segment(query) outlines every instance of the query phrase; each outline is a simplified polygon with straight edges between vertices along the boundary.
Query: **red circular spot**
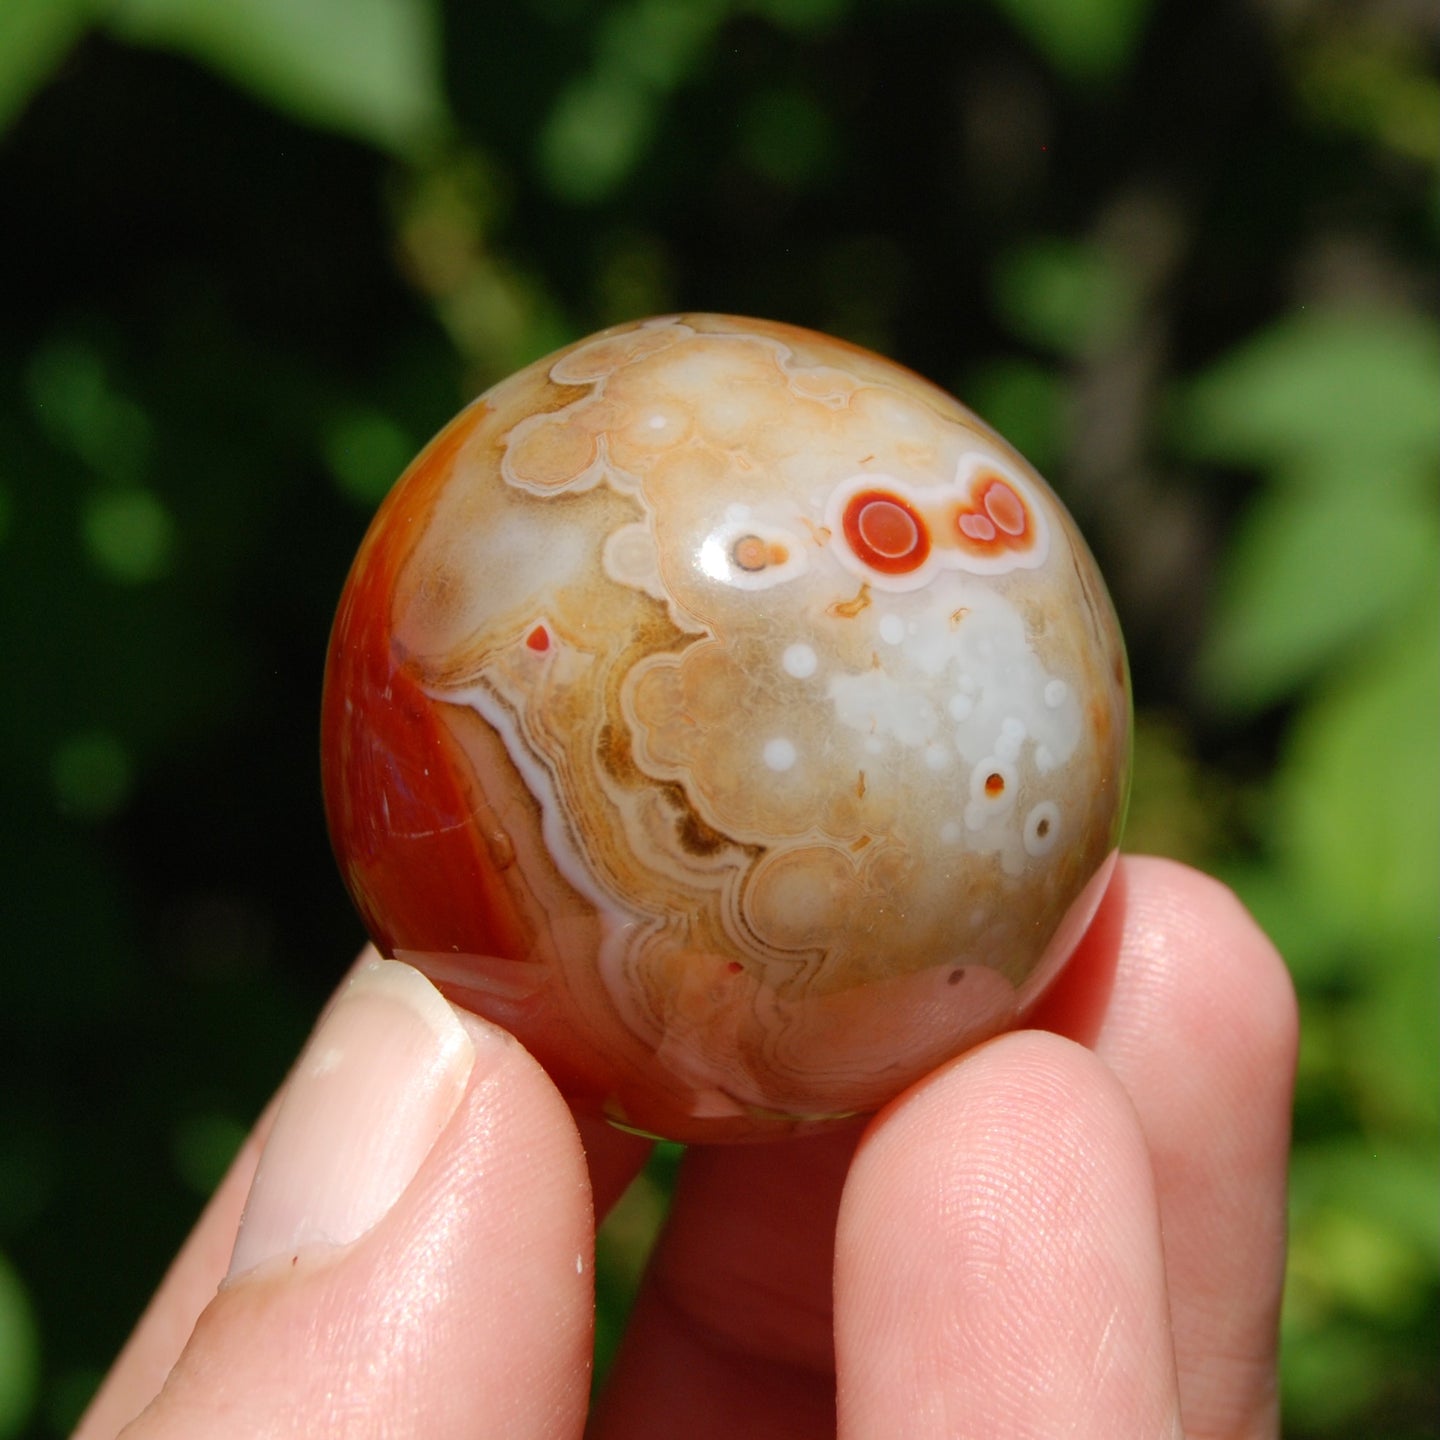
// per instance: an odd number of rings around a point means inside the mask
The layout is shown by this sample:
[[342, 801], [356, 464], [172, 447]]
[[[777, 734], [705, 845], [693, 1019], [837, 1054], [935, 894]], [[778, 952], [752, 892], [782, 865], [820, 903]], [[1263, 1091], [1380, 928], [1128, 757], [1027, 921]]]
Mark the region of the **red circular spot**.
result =
[[986, 795], [995, 799], [1005, 791], [1005, 779], [999, 772], [993, 772], [986, 776], [984, 787]]
[[906, 501], [888, 492], [864, 490], [851, 498], [844, 511], [843, 530], [853, 552], [872, 569], [889, 574], [904, 574], [919, 568], [929, 554], [930, 542], [923, 519]]
[[1023, 502], [1013, 489], [1002, 480], [996, 479], [985, 489], [983, 501], [985, 510], [996, 526], [1008, 535], [1017, 537], [1023, 535], [1027, 528], [1027, 513]]
[[534, 628], [526, 637], [525, 643], [528, 648], [535, 652], [540, 653], [548, 650], [550, 643], [550, 637], [547, 629], [542, 625]]

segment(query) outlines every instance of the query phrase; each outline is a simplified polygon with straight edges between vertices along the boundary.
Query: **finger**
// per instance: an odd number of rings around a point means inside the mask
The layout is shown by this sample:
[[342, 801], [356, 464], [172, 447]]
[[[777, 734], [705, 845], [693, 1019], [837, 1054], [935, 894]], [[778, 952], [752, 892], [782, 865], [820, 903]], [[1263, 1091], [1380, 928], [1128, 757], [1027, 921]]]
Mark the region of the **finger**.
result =
[[839, 1217], [836, 1258], [836, 1345], [840, 1436], [1066, 1435], [1070, 1437], [1179, 1436], [1178, 1401], [1170, 1343], [1158, 1215], [1143, 1137], [1123, 1089], [1091, 1053], [1058, 1037], [1032, 1031], [1002, 1037], [928, 1077], [879, 1116], [857, 1152]]
[[[73, 1440], [107, 1440], [154, 1400], [185, 1347], [202, 1312], [213, 1299], [228, 1270], [240, 1220], [259, 1157], [279, 1100], [277, 1095], [258, 1120], [85, 1413]], [[597, 1215], [603, 1217], [643, 1165], [651, 1144], [589, 1117], [577, 1115], [575, 1120], [585, 1146]], [[356, 969], [378, 957], [368, 947], [358, 959]]]
[[1085, 943], [1036, 1020], [1091, 1044], [1131, 1093], [1153, 1162], [1164, 1231], [1183, 1415], [1191, 1436], [1269, 1436], [1277, 1432], [1276, 1355], [1284, 1265], [1286, 1168], [1298, 1022], [1293, 988], [1279, 955], [1228, 890], [1198, 873], [1163, 860], [1125, 860]]
[[71, 1440], [108, 1440], [152, 1401], [181, 1354], [201, 1313], [214, 1297], [228, 1267], [240, 1218], [262, 1147], [277, 1105], [272, 1101], [241, 1148], [110, 1371], [86, 1411]]
[[258, 1164], [224, 1286], [207, 1307], [157, 1398], [125, 1434], [137, 1440], [182, 1436], [462, 1436], [578, 1436], [583, 1426], [590, 1354], [592, 1221], [583, 1151], [565, 1103], [522, 1047], [489, 1024], [457, 1016], [418, 973], [393, 961], [361, 968], [325, 1017], [289, 1080]]
[[647, 1273], [612, 1374], [592, 1423], [595, 1440], [639, 1436], [696, 1440], [743, 1435], [751, 1440], [834, 1433], [832, 1257], [840, 1192], [859, 1131], [858, 1125], [825, 1136], [751, 1146], [692, 1148], [682, 1166], [671, 1211]]

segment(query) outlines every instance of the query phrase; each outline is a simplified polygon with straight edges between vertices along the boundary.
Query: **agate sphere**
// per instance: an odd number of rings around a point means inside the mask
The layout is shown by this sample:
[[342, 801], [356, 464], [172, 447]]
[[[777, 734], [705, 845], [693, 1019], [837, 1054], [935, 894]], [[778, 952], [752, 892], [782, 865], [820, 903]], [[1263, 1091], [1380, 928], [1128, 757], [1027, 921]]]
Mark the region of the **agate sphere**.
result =
[[323, 768], [330, 833], [348, 887], [378, 948], [421, 967], [451, 999], [505, 1026], [537, 1056], [572, 1103], [640, 1131], [692, 1142], [786, 1135], [878, 1108], [939, 1063], [1021, 1021], [1089, 925], [1112, 868], [1127, 794], [1130, 706], [1123, 642], [1101, 577], [1070, 516], [1022, 456], [954, 399], [906, 370], [849, 344], [780, 323], [683, 314], [616, 327], [537, 362], [475, 400], [419, 455], [378, 512], [349, 575], [332, 635], [323, 706]]

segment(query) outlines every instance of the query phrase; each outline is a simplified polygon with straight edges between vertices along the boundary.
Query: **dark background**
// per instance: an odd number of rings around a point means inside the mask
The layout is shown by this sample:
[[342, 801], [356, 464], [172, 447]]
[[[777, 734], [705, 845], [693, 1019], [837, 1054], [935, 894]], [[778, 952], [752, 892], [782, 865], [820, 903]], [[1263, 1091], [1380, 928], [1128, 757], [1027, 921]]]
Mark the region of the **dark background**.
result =
[[[1013, 438], [1061, 490], [1098, 551], [1129, 636], [1137, 699], [1137, 781], [1128, 843], [1218, 871], [1251, 902], [1290, 960], [1305, 1006], [1284, 1358], [1288, 1436], [1439, 1435], [1436, 1013], [1437, 753], [1436, 162], [1440, 141], [1434, 14], [1425, 4], [1146, 0], [626, 0], [439, 4], [437, 0], [131, 0], [98, 25], [80, 0], [27, 0], [0, 12], [0, 934], [0, 1435], [65, 1434], [362, 936], [329, 858], [318, 793], [317, 700], [330, 615], [370, 511], [416, 448], [467, 399], [517, 366], [606, 323], [680, 307], [758, 314], [829, 330], [881, 350], [952, 389]], [[666, 1155], [604, 1237], [601, 1345], [608, 1346], [664, 1200]]]

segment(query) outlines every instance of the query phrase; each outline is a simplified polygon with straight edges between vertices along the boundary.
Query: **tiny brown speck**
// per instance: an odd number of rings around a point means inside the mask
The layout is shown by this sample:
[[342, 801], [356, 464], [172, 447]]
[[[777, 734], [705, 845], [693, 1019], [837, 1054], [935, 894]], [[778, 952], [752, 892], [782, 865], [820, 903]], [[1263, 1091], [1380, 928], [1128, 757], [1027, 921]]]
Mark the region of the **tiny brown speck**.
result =
[[960, 967], [951, 971], [947, 978], [947, 984], [952, 986], [961, 982], [965, 977], [966, 972], [964, 967]]

